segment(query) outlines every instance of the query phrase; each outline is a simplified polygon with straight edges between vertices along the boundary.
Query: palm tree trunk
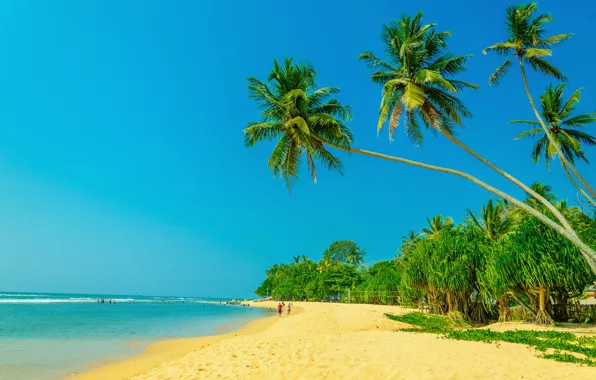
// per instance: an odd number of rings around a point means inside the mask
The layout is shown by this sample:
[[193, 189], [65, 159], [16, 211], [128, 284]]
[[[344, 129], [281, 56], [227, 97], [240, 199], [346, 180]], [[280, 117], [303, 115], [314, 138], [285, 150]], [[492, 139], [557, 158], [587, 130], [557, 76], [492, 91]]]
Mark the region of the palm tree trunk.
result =
[[566, 174], [570, 181], [587, 200], [595, 207], [596, 207], [596, 202], [590, 195], [586, 193], [584, 189], [579, 186], [567, 168], [566, 164], [562, 161], [561, 160], [561, 164]]
[[543, 197], [514, 177], [496, 166], [494, 164], [478, 154], [462, 142], [455, 138], [454, 136], [439, 128], [439, 130], [444, 136], [457, 145], [504, 177], [518, 186], [528, 194], [533, 197], [545, 206], [559, 221], [563, 226], [566, 229], [571, 233], [577, 235], [574, 230], [563, 215], [548, 201]]
[[316, 138], [323, 143], [329, 146], [342, 150], [388, 160], [402, 163], [435, 171], [447, 173], [465, 178], [479, 186], [503, 199], [508, 201], [529, 214], [535, 217], [565, 238], [578, 248], [594, 273], [596, 274], [596, 252], [582, 241], [577, 235], [573, 234], [549, 218], [530, 206], [502, 191], [495, 188], [468, 174], [454, 169], [437, 166], [402, 158], [350, 147], [344, 147], [336, 145], [322, 139], [317, 136]]
[[568, 161], [566, 157], [562, 152], [558, 144], [554, 140], [548, 128], [539, 113], [536, 107], [531, 94], [528, 83], [523, 63], [522, 56], [518, 55], [521, 73], [526, 93], [532, 109], [537, 119], [545, 133], [550, 142], [555, 148], [558, 154], [560, 159], [569, 169], [577, 178], [593, 197], [596, 197], [596, 193], [585, 180], [577, 171], [573, 165]]

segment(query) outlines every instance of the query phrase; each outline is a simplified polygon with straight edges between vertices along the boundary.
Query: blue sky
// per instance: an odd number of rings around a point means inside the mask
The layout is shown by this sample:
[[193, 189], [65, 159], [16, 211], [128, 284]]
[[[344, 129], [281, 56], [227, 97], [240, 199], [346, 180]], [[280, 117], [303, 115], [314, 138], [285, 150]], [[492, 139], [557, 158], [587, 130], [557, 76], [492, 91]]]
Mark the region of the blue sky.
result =
[[[367, 157], [341, 154], [347, 171], [344, 176], [319, 170], [319, 184], [311, 184], [305, 172], [291, 195], [266, 167], [271, 145], [244, 149], [242, 131], [248, 121], [258, 121], [258, 111], [247, 95], [246, 77], [266, 78], [274, 58], [292, 57], [313, 63], [319, 74], [319, 86], [339, 86], [341, 102], [353, 105], [355, 146], [465, 170], [520, 197], [524, 195], [446, 140], [428, 135], [422, 148], [413, 148], [400, 130], [391, 144], [385, 134], [375, 135], [380, 89], [371, 83], [367, 69], [356, 57], [365, 50], [381, 53], [380, 26], [404, 13], [425, 12], [425, 20], [454, 32], [450, 49], [461, 54], [474, 53], [464, 79], [482, 85], [479, 91], [461, 96], [475, 115], [458, 134], [461, 139], [526, 183], [539, 180], [552, 184], [557, 194], [574, 201], [576, 193], [555, 164], [552, 173], [530, 161], [531, 143], [511, 140], [522, 128], [507, 124], [510, 119], [532, 117], [517, 70], [498, 88], [488, 88], [487, 79], [502, 58], [480, 54], [483, 48], [504, 38], [504, 10], [508, 2], [432, 1], [410, 5], [392, 1], [256, 1], [252, 2], [146, 1], [46, 1], [4, 1], [0, 7], [1, 58], [0, 65], [0, 246], [0, 290], [225, 296], [251, 295], [269, 265], [302, 253], [317, 259], [328, 244], [337, 239], [352, 239], [367, 250], [369, 262], [393, 257], [403, 234], [424, 227], [426, 217], [439, 213], [461, 221], [467, 208], [478, 209], [491, 194], [458, 178]], [[570, 77], [568, 90], [584, 87], [580, 111], [593, 111], [596, 97], [596, 77], [582, 73], [593, 68], [592, 32], [595, 5], [586, 0], [571, 7], [567, 1], [540, 1], [540, 9], [557, 17], [548, 30], [553, 33], [573, 32], [576, 36], [556, 49], [552, 61]], [[536, 96], [547, 86], [548, 79], [531, 73], [529, 82]], [[596, 183], [596, 171], [586, 164], [577, 165], [591, 183]], [[596, 149], [586, 149], [587, 155], [594, 157]]]

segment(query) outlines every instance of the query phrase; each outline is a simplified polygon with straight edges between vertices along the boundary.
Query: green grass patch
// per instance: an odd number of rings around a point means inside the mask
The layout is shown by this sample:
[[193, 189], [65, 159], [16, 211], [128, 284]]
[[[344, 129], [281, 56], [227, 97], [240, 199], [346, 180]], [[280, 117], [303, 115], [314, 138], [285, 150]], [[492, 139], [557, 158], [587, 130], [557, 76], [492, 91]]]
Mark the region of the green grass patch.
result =
[[455, 327], [448, 318], [438, 315], [415, 312], [402, 315], [398, 315], [384, 314], [390, 319], [401, 322], [420, 327], [421, 328], [405, 329], [400, 331], [404, 331], [437, 333], [441, 333], [450, 331]]
[[[529, 345], [539, 351], [545, 352], [550, 349], [556, 353], [545, 353], [539, 357], [563, 362], [581, 364], [591, 366], [596, 366], [596, 337], [578, 337], [569, 332], [547, 331], [522, 331], [518, 330], [498, 332], [487, 329], [461, 329], [461, 322], [454, 322], [452, 318], [436, 315], [420, 313], [411, 313], [403, 315], [385, 315], [390, 319], [410, 324], [419, 328], [403, 329], [399, 331], [439, 334], [445, 338], [454, 340], [475, 341], [488, 343], [497, 342], [504, 342]], [[584, 357], [579, 357], [570, 353], [578, 354]]]

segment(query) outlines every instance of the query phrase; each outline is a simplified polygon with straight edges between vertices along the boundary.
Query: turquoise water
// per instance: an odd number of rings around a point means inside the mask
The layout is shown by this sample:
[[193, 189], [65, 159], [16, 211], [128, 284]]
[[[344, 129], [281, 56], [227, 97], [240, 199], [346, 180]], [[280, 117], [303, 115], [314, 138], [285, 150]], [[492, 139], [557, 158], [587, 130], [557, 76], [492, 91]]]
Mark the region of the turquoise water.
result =
[[[247, 307], [220, 305], [220, 299], [133, 296], [26, 293], [0, 292], [0, 379], [53, 379], [69, 377], [73, 374], [103, 363], [107, 360], [120, 360], [140, 352], [151, 342], [168, 338], [209, 335], [222, 332], [218, 327], [226, 325], [237, 327], [267, 314], [263, 309]], [[105, 298], [105, 304], [96, 303], [98, 298]], [[116, 300], [115, 305], [107, 302], [111, 299]]]

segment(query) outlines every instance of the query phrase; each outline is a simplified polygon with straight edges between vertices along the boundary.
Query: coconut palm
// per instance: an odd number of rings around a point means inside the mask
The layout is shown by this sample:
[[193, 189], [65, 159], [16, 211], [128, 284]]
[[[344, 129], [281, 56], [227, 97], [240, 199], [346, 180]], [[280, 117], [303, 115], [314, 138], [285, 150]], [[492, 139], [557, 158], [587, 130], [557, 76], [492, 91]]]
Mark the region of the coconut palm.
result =
[[483, 234], [489, 239], [495, 241], [514, 232], [519, 222], [518, 214], [514, 213], [508, 212], [504, 203], [499, 201], [494, 204], [492, 199], [481, 209], [480, 218], [470, 210], [468, 210], [468, 215], [472, 224], [482, 231]]
[[329, 169], [342, 170], [341, 161], [325, 148], [326, 146], [346, 151], [397, 162], [458, 176], [472, 182], [534, 216], [579, 247], [585, 255], [596, 273], [596, 252], [580, 240], [575, 233], [560, 225], [530, 206], [502, 191], [493, 187], [466, 173], [456, 170], [352, 147], [352, 132], [343, 122], [351, 117], [349, 108], [328, 96], [339, 92], [338, 88], [328, 87], [316, 89], [316, 73], [312, 66], [304, 64], [294, 64], [290, 58], [281, 65], [274, 61], [274, 67], [269, 76], [269, 85], [254, 78], [248, 78], [250, 94], [258, 103], [262, 110], [260, 122], [252, 122], [244, 129], [245, 143], [247, 147], [254, 146], [258, 141], [277, 140], [268, 164], [275, 176], [284, 178], [288, 187], [291, 187], [291, 180], [298, 177], [300, 165], [305, 155], [312, 177], [316, 180], [315, 162], [320, 161]]
[[404, 130], [414, 144], [419, 145], [423, 142], [422, 125], [433, 132], [439, 132], [451, 141], [538, 200], [549, 210], [570, 233], [575, 234], [573, 228], [554, 206], [534, 192], [530, 188], [477, 153], [454, 136], [454, 125], [461, 125], [463, 118], [472, 115], [458, 97], [459, 91], [469, 88], [476, 89], [478, 86], [455, 78], [465, 70], [465, 63], [469, 56], [460, 56], [447, 51], [447, 40], [451, 33], [447, 31], [440, 32], [436, 30], [435, 24], [423, 24], [421, 12], [414, 17], [404, 15], [401, 19], [383, 27], [382, 39], [384, 43], [387, 59], [383, 60], [369, 51], [360, 55], [359, 59], [364, 60], [370, 69], [374, 70], [371, 78], [374, 82], [383, 86], [383, 94], [377, 128], [378, 133], [389, 118], [389, 134], [390, 140], [400, 121], [403, 120]]
[[468, 88], [476, 89], [477, 85], [456, 79], [454, 77], [464, 71], [466, 59], [470, 56], [458, 56], [447, 51], [446, 46], [450, 32], [437, 32], [434, 24], [423, 25], [421, 12], [414, 17], [406, 16], [383, 27], [382, 37], [389, 60], [385, 62], [370, 52], [362, 53], [358, 59], [366, 61], [369, 67], [375, 70], [371, 77], [374, 82], [383, 85], [383, 97], [381, 101], [379, 122], [377, 128], [380, 130], [390, 114], [389, 131], [390, 138], [401, 120], [403, 120], [406, 134], [417, 145], [422, 143], [423, 137], [421, 126], [451, 134], [453, 124], [462, 124], [462, 117], [469, 117], [471, 113], [456, 95], [461, 90]]
[[427, 222], [429, 226], [428, 228], [423, 228], [422, 232], [427, 238], [432, 239], [438, 237], [441, 233], [443, 231], [453, 228], [453, 221], [451, 217], [447, 217], [445, 218], [441, 215], [437, 215], [431, 219], [427, 218]]
[[583, 178], [563, 153], [561, 148], [553, 136], [539, 112], [535, 104], [530, 91], [525, 71], [525, 63], [537, 71], [560, 80], [566, 79], [559, 69], [548, 62], [545, 57], [552, 56], [552, 47], [569, 38], [572, 34], [562, 34], [546, 37], [545, 25], [553, 19], [550, 14], [542, 14], [535, 16], [537, 9], [536, 3], [520, 5], [512, 5], [506, 9], [506, 30], [508, 35], [506, 41], [497, 43], [485, 49], [484, 53], [493, 52], [507, 57], [505, 61], [489, 78], [489, 85], [497, 85], [508, 72], [512, 64], [511, 59], [518, 61], [526, 93], [532, 109], [538, 122], [554, 151], [558, 153], [561, 160], [566, 166], [578, 179], [593, 197], [596, 197], [596, 193]]
[[[549, 130], [554, 144], [549, 141], [548, 137], [541, 128], [539, 122], [531, 120], [513, 120], [512, 123], [524, 123], [532, 126], [533, 128], [516, 136], [515, 139], [540, 136], [532, 150], [532, 157], [535, 163], [539, 162], [540, 157], [544, 156], [546, 166], [549, 167], [550, 160], [554, 159], [557, 152], [555, 145], [559, 146], [562, 153], [570, 163], [574, 164], [577, 158], [589, 163], [582, 148], [582, 144], [589, 146], [596, 146], [596, 138], [578, 129], [596, 121], [596, 112], [572, 116], [576, 103], [579, 102], [581, 89], [576, 90], [566, 102], [563, 97], [564, 83], [554, 87], [550, 84], [541, 96], [542, 116], [549, 126]], [[569, 179], [576, 187], [592, 204], [596, 205], [596, 203], [576, 182], [562, 160], [560, 161]]]
[[284, 178], [289, 189], [291, 188], [291, 178], [297, 178], [303, 154], [305, 155], [312, 178], [316, 183], [316, 172], [315, 161], [320, 161], [329, 169], [343, 172], [342, 162], [326, 149], [321, 141], [327, 141], [341, 147], [350, 146], [352, 139], [351, 131], [345, 126], [344, 121], [351, 119], [350, 108], [328, 97], [338, 92], [339, 88], [329, 87], [315, 89], [315, 71], [311, 66], [304, 64], [293, 64], [291, 57], [281, 65], [274, 61], [274, 67], [269, 76], [269, 82], [274, 84], [272, 89], [266, 84], [254, 78], [249, 78], [249, 90], [252, 98], [256, 99], [262, 110], [263, 121], [252, 123], [244, 130], [246, 146], [252, 146], [261, 140], [280, 137], [270, 157], [268, 165], [274, 171], [274, 176]]

